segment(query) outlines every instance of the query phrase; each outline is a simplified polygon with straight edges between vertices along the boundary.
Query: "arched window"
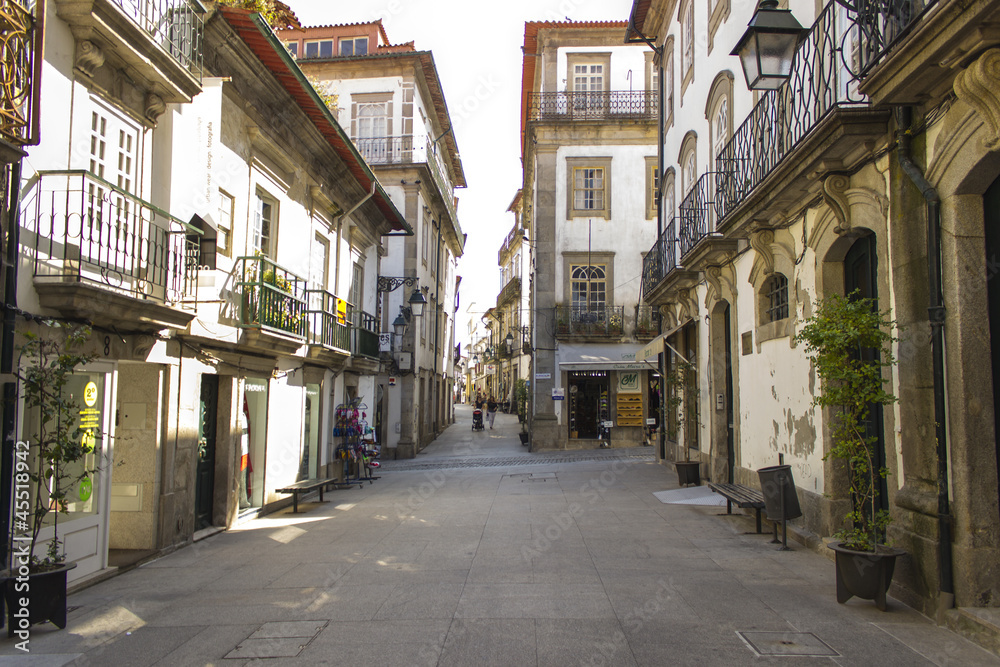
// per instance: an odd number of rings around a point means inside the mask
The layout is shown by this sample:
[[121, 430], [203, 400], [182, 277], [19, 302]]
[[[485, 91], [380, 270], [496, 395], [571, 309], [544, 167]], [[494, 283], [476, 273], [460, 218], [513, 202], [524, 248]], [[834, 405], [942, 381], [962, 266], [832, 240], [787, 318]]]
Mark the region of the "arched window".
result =
[[696, 156], [694, 146], [691, 146], [684, 156], [682, 164], [682, 190], [686, 195], [694, 186], [697, 180], [697, 171]]
[[733, 132], [733, 111], [732, 106], [733, 74], [728, 71], [722, 71], [717, 75], [710, 88], [708, 97], [706, 101], [705, 117], [709, 122], [709, 126], [711, 146], [710, 156], [711, 162], [711, 171], [726, 171], [727, 165], [718, 162], [718, 157], [731, 139]]
[[764, 312], [763, 323], [769, 323], [784, 319], [789, 316], [788, 283], [787, 279], [783, 274], [774, 273], [764, 283], [762, 295], [763, 299]]

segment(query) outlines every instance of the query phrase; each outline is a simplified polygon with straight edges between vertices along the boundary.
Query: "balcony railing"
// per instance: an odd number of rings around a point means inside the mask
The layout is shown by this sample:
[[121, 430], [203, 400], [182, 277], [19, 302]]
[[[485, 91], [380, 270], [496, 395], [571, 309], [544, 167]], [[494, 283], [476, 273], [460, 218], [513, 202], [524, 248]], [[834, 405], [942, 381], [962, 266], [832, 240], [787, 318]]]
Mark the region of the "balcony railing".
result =
[[717, 196], [717, 172], [709, 172], [702, 175], [678, 206], [677, 219], [679, 226], [678, 236], [679, 248], [680, 260], [704, 237], [715, 232], [717, 223], [721, 217], [720, 202]]
[[857, 71], [862, 76], [872, 69], [893, 46], [907, 33], [909, 29], [926, 10], [935, 4], [935, 0], [853, 0], [857, 13], [857, 34], [859, 38], [857, 48]]
[[569, 335], [602, 336], [621, 336], [624, 330], [623, 325], [624, 306], [589, 307], [583, 306], [555, 306], [556, 336]]
[[305, 296], [307, 307], [306, 313], [308, 322], [308, 340], [312, 344], [346, 352], [350, 351], [350, 328], [347, 321], [345, 312], [341, 315], [337, 310], [338, 300], [332, 293], [325, 290], [315, 289], [305, 289]]
[[718, 179], [716, 200], [720, 219], [730, 214], [832, 110], [839, 108], [867, 106], [867, 98], [857, 90], [857, 84], [842, 58], [841, 49], [849, 52], [855, 41], [856, 29], [850, 21], [846, 10], [832, 1], [819, 16], [795, 55], [790, 78], [780, 89], [766, 92], [726, 146], [717, 156]]
[[16, 145], [31, 145], [37, 143], [38, 86], [36, 78], [40, 63], [42, 33], [36, 29], [34, 15], [23, 3], [12, 0], [0, 0], [0, 35], [4, 36], [0, 51], [4, 57], [3, 84], [0, 88], [0, 137]]
[[354, 344], [351, 349], [353, 354], [377, 360], [380, 356], [379, 347], [379, 338], [375, 316], [359, 310], [352, 310], [349, 315], [353, 333], [353, 340]]
[[501, 291], [501, 292], [497, 300], [498, 305], [503, 305], [521, 294], [521, 281], [520, 277], [516, 276], [510, 279]]
[[36, 281], [88, 282], [131, 297], [173, 305], [194, 296], [197, 284], [198, 243], [186, 237], [201, 233], [179, 219], [126, 191], [87, 171], [38, 171], [38, 179], [32, 184], [24, 206], [22, 244], [32, 256]]
[[654, 337], [659, 333], [661, 317], [658, 307], [649, 305], [637, 305], [636, 310], [634, 334], [637, 337], [646, 337], [650, 338]]
[[663, 230], [650, 250], [645, 256], [643, 262], [642, 294], [644, 298], [648, 296], [664, 277], [677, 267], [677, 235], [676, 230], [677, 226], [675, 217]]
[[200, 80], [203, 74], [203, 23], [202, 10], [189, 0], [110, 0], [121, 8], [149, 37], [169, 54], [184, 68]]
[[265, 257], [258, 256], [237, 258], [236, 275], [241, 277], [238, 287], [242, 297], [241, 328], [254, 329], [275, 332], [304, 339], [307, 331], [306, 281]]
[[356, 138], [354, 142], [359, 152], [370, 165], [385, 165], [426, 163], [431, 171], [440, 190], [445, 204], [452, 216], [453, 220], [457, 220], [457, 213], [454, 206], [452, 181], [446, 176], [448, 172], [443, 157], [427, 137], [410, 135]]
[[611, 91], [609, 92], [576, 92], [530, 93], [528, 101], [528, 121], [623, 120], [655, 120], [658, 116], [658, 91]]

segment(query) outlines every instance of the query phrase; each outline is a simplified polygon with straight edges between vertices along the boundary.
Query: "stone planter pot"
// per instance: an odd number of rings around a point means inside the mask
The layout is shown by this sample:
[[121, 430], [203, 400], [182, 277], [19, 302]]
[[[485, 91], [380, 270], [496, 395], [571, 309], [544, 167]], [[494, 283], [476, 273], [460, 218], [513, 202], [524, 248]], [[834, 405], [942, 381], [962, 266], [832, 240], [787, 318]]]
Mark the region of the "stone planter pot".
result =
[[518, 434], [520, 439], [521, 445], [526, 446], [529, 444], [530, 433], [526, 432], [520, 432]]
[[[69, 563], [53, 570], [29, 573], [27, 582], [18, 581], [16, 573], [5, 571], [1, 574], [5, 579], [4, 592], [7, 610], [8, 637], [13, 637], [16, 630], [26, 630], [28, 626], [48, 621], [60, 629], [65, 628], [67, 612], [67, 572], [76, 567], [76, 563]], [[28, 600], [26, 617], [21, 603], [22, 599]], [[22, 627], [25, 622], [27, 626]]]
[[903, 550], [892, 547], [879, 546], [877, 553], [855, 551], [846, 548], [838, 541], [827, 546], [835, 552], [837, 602], [843, 603], [854, 597], [874, 600], [878, 609], [885, 612], [887, 608], [886, 597], [893, 576], [896, 558], [904, 554]]
[[682, 486], [689, 484], [700, 485], [700, 462], [696, 461], [678, 461], [674, 463], [678, 478], [678, 483]]

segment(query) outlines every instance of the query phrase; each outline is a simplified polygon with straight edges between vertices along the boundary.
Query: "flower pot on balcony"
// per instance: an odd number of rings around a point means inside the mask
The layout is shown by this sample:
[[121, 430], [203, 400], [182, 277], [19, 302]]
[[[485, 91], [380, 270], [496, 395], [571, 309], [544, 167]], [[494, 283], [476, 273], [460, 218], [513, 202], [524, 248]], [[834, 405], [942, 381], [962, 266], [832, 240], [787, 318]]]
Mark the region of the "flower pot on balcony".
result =
[[878, 610], [887, 611], [886, 595], [892, 580], [896, 558], [906, 553], [898, 548], [879, 545], [875, 553], [848, 549], [841, 542], [833, 542], [827, 546], [835, 552], [836, 570], [836, 587], [838, 603], [844, 603], [853, 597], [874, 600]]
[[674, 463], [678, 478], [678, 483], [682, 486], [689, 484], [700, 485], [700, 462], [696, 461], [678, 461]]

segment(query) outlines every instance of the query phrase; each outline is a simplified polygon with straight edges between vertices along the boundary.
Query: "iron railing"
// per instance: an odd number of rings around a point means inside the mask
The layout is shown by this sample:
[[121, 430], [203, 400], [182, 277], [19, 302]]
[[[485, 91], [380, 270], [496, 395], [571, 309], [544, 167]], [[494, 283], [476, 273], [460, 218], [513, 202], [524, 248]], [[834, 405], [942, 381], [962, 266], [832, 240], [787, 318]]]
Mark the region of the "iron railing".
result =
[[867, 106], [867, 98], [857, 90], [857, 83], [842, 55], [842, 50], [852, 51], [855, 43], [853, 25], [847, 11], [837, 3], [831, 2], [819, 16], [796, 53], [789, 80], [781, 88], [766, 92], [715, 160], [718, 173], [715, 199], [720, 220], [730, 214], [830, 112], [838, 108]]
[[707, 172], [701, 176], [679, 205], [677, 210], [679, 254], [681, 260], [704, 237], [715, 232], [717, 222], [721, 218], [720, 203], [717, 197], [717, 172]]
[[611, 91], [609, 92], [575, 92], [529, 93], [528, 104], [528, 120], [535, 121], [621, 120], [655, 120], [658, 116], [658, 91]]
[[203, 11], [199, 3], [188, 0], [111, 0], [116, 4], [157, 44], [162, 48], [184, 68], [200, 81], [203, 74], [203, 35], [204, 23], [202, 15]]
[[661, 318], [659, 307], [656, 306], [636, 304], [634, 335], [638, 337], [654, 337], [659, 333]]
[[39, 93], [37, 78], [40, 73], [40, 59], [43, 35], [36, 27], [36, 22], [32, 13], [23, 3], [12, 0], [0, 0], [0, 69], [0, 137], [16, 145], [32, 145], [38, 143], [38, 125], [37, 121]]
[[908, 33], [909, 29], [926, 10], [935, 4], [935, 0], [853, 0], [856, 11], [857, 48], [856, 52], [857, 64], [856, 70], [861, 77], [867, 74], [895, 45], [904, 36]]
[[197, 237], [201, 233], [174, 216], [87, 171], [39, 171], [25, 199], [21, 243], [32, 256], [35, 280], [86, 282], [135, 298], [173, 305], [196, 294], [199, 251]]
[[376, 360], [380, 358], [379, 339], [376, 317], [361, 310], [351, 310], [349, 314], [353, 335], [353, 345], [350, 351], [355, 355], [367, 357]]
[[457, 220], [457, 212], [455, 208], [452, 182], [446, 175], [448, 171], [441, 153], [428, 137], [411, 135], [356, 138], [354, 142], [359, 152], [370, 165], [414, 164], [423, 163], [427, 164], [442, 194], [442, 198], [453, 220]]
[[645, 299], [664, 278], [677, 267], [677, 227], [676, 218], [670, 220], [670, 222], [659, 235], [656, 241], [650, 250], [644, 257], [643, 264], [642, 293]]
[[240, 280], [238, 287], [241, 296], [241, 328], [272, 331], [305, 339], [307, 331], [306, 281], [302, 278], [262, 256], [244, 256], [237, 259], [236, 270]]
[[503, 305], [521, 294], [521, 281], [520, 277], [514, 275], [507, 283], [502, 290], [497, 300], [497, 305]]
[[346, 352], [350, 351], [350, 333], [345, 310], [342, 315], [338, 310], [338, 298], [327, 290], [306, 288], [304, 293], [307, 306], [306, 313], [308, 324], [308, 340], [312, 344]]
[[593, 307], [557, 305], [555, 309], [556, 335], [622, 336], [623, 331], [624, 306], [597, 306]]

